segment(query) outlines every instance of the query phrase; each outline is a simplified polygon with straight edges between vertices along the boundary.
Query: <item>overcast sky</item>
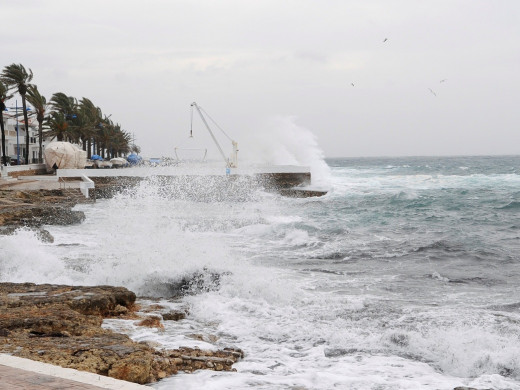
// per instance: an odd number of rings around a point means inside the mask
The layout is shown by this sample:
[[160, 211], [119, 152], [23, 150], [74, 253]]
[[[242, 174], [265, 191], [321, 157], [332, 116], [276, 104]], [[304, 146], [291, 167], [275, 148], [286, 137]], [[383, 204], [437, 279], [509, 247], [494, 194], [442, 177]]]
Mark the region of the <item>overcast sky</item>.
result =
[[[305, 149], [329, 157], [358, 156], [453, 155], [518, 154], [520, 144], [520, 0], [141, 0], [0, 0], [1, 67], [18, 62], [33, 70], [34, 82], [48, 99], [55, 91], [79, 98], [88, 97], [125, 130], [135, 134], [136, 141], [145, 156], [171, 156], [175, 147], [186, 142], [190, 127], [190, 104], [195, 100], [239, 144], [241, 157], [276, 150], [293, 154]], [[199, 123], [194, 125], [195, 139], [202, 143], [212, 143]]]

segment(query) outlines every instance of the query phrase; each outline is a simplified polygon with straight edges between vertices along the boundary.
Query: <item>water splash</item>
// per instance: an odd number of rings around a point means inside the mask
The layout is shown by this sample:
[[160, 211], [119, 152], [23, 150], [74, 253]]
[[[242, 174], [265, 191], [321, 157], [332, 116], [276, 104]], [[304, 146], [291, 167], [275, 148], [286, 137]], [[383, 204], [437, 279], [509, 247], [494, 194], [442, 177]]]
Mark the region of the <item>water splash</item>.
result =
[[74, 277], [73, 272], [67, 266], [66, 262], [59, 257], [54, 255], [45, 249], [50, 246], [40, 241], [37, 232], [27, 229], [22, 228], [15, 231], [14, 234], [6, 236], [0, 236], [0, 248], [2, 248], [2, 252], [0, 264], [0, 280], [4, 282], [24, 283], [26, 282], [39, 283], [51, 281], [54, 283], [69, 284], [73, 284]]
[[313, 186], [330, 186], [331, 171], [329, 167], [325, 161], [323, 152], [319, 146], [317, 138], [310, 130], [297, 124], [296, 117], [290, 116], [278, 116], [265, 121], [260, 125], [258, 129], [254, 129], [252, 138], [241, 142], [241, 152], [240, 157], [247, 162], [275, 165], [296, 165], [309, 166], [311, 170], [312, 182]]
[[[139, 340], [154, 341], [171, 348], [186, 340], [183, 332], [217, 335], [219, 346], [241, 346], [247, 357], [236, 365], [237, 373], [198, 372], [192, 375], [179, 375], [154, 384], [155, 388], [308, 388], [452, 389], [458, 386], [519, 389], [520, 383], [518, 293], [518, 227], [515, 209], [506, 211], [496, 208], [517, 200], [518, 177], [488, 176], [432, 176], [385, 173], [380, 169], [360, 172], [345, 164], [334, 171], [334, 194], [317, 200], [290, 199], [253, 190], [239, 202], [210, 194], [220, 188], [208, 182], [179, 188], [180, 193], [163, 191], [160, 180], [143, 182], [136, 190], [80, 208], [87, 216], [82, 225], [48, 228], [55, 238], [55, 244], [43, 244], [31, 232], [21, 231], [14, 236], [0, 237], [0, 246], [10, 258], [0, 258], [2, 280], [48, 282], [71, 280], [75, 284], [122, 284], [139, 293], [159, 293], [189, 275], [202, 275], [194, 284], [202, 292], [184, 297], [181, 304], [189, 306], [190, 317], [163, 332], [151, 334], [131, 334]], [[291, 163], [303, 158], [292, 152], [288, 144], [273, 151], [272, 163]], [[475, 249], [476, 239], [483, 243]]]

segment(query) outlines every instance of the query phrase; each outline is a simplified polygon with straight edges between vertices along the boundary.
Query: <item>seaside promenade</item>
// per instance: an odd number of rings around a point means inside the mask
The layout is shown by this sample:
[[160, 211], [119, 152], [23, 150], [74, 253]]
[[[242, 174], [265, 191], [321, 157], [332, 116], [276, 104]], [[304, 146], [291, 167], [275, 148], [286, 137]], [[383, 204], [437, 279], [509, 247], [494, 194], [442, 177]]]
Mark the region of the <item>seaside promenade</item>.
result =
[[[0, 189], [5, 189], [25, 191], [49, 190], [53, 190], [60, 189], [60, 183], [56, 180], [37, 180], [30, 178], [23, 178], [19, 179], [14, 179], [10, 180], [0, 179]], [[79, 182], [72, 182], [68, 183], [68, 188], [79, 188]]]
[[[220, 184], [225, 179], [243, 177], [251, 179], [253, 184], [260, 184], [285, 196], [294, 197], [307, 197], [322, 196], [328, 193], [328, 189], [311, 187], [311, 175], [309, 167], [293, 166], [270, 166], [242, 168], [232, 168], [229, 175], [224, 173], [222, 167], [205, 166], [175, 167], [136, 167], [121, 169], [60, 169], [56, 175], [52, 174], [32, 176], [21, 176], [17, 178], [0, 178], [0, 189], [5, 189], [23, 191], [52, 190], [64, 189], [78, 191], [89, 194], [89, 189], [94, 190], [101, 181], [102, 186], [117, 186], [130, 180], [138, 180], [153, 176], [165, 177], [180, 180], [180, 186], [184, 185], [185, 177], [193, 177], [194, 184], [202, 177], [219, 178]], [[210, 184], [214, 182], [210, 180]]]
[[124, 381], [118, 380], [108, 377], [67, 368], [58, 367], [53, 365], [16, 357], [4, 354], [0, 354], [0, 389], [21, 390], [55, 390], [59, 389], [68, 390], [93, 390], [98, 389], [129, 390], [150, 389], [150, 387]]

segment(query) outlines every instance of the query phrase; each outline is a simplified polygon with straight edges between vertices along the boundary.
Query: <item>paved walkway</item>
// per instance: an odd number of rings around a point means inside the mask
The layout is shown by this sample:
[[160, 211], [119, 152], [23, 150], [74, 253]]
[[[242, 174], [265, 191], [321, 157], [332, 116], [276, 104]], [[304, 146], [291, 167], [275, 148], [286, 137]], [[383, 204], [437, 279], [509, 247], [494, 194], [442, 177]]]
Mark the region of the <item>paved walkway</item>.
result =
[[99, 389], [126, 390], [142, 390], [146, 389], [150, 390], [150, 387], [145, 386], [119, 380], [91, 373], [74, 370], [3, 354], [0, 354], [0, 389], [29, 390], [55, 390], [59, 389], [68, 390], [92, 390]]
[[66, 185], [66, 188], [80, 188], [80, 181], [69, 181], [65, 184], [58, 182], [57, 178], [54, 176], [47, 178], [47, 177], [40, 179], [35, 179], [31, 177], [16, 179], [8, 179], [0, 178], [0, 189], [19, 190], [23, 191], [26, 190], [38, 190], [42, 189], [49, 190], [53, 190], [62, 188]]

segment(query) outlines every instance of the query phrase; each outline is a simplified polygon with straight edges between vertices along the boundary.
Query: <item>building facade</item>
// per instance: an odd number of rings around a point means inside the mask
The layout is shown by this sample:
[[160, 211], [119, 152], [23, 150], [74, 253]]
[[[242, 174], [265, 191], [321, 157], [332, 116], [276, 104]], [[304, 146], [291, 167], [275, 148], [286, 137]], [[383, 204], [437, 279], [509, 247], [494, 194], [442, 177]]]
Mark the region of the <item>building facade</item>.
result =
[[[26, 148], [26, 135], [27, 127], [23, 118], [20, 114], [21, 109], [17, 109], [18, 113], [11, 109], [3, 113], [4, 126], [6, 141], [6, 156], [8, 156], [11, 165], [26, 164], [24, 159]], [[38, 135], [38, 122], [33, 118], [29, 118], [29, 163], [38, 163], [39, 144]], [[50, 139], [44, 139], [42, 145], [43, 149]]]

